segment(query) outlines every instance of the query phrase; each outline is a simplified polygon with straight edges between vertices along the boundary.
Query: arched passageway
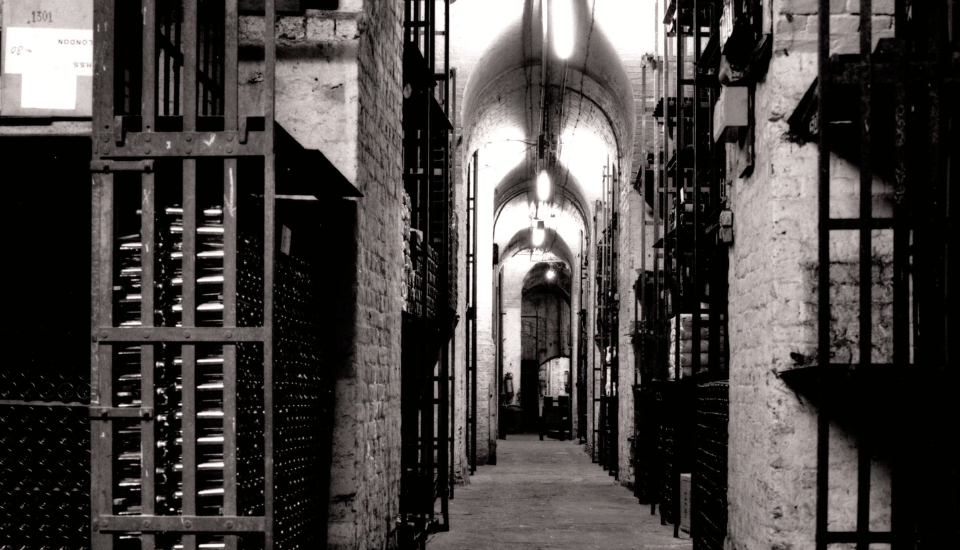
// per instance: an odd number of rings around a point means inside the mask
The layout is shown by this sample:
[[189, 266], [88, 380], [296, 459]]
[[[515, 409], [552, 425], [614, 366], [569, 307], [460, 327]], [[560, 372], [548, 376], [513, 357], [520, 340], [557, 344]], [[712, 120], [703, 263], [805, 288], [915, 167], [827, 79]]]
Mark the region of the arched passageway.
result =
[[[579, 393], [588, 389], [576, 385], [580, 340], [578, 332], [591, 270], [591, 229], [598, 202], [612, 187], [614, 170], [625, 173], [632, 156], [635, 114], [634, 93], [618, 51], [596, 19], [596, 6], [586, 0], [548, 2], [529, 0], [504, 11], [497, 32], [483, 41], [465, 41], [474, 48], [460, 50], [467, 79], [461, 109], [464, 180], [475, 177], [477, 188], [477, 348], [478, 388], [487, 388], [490, 399], [477, 405], [477, 463], [495, 462], [497, 439], [509, 433], [543, 425], [544, 403], [554, 407], [562, 396], [569, 436], [577, 428], [573, 406]], [[557, 283], [526, 285], [526, 281], [541, 280], [549, 265], [562, 266], [562, 291], [552, 292]], [[467, 2], [454, 5], [454, 14], [476, 14], [476, 7]], [[572, 38], [572, 49], [565, 58], [558, 55], [557, 45]], [[550, 346], [544, 342], [548, 328], [560, 336]], [[566, 31], [561, 19], [565, 11], [571, 22]], [[507, 374], [514, 391], [509, 395]]]

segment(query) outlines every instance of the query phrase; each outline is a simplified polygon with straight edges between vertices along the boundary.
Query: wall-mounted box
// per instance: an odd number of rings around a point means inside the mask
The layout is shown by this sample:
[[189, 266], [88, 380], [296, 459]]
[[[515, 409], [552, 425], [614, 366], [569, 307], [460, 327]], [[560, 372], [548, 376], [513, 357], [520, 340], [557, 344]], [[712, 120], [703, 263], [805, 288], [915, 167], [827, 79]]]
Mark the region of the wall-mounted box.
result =
[[4, 3], [2, 27], [2, 55], [0, 59], [0, 116], [33, 117], [92, 117], [93, 33], [93, 0], [19, 0]]
[[745, 127], [749, 125], [749, 91], [747, 87], [730, 87], [724, 86], [715, 105], [714, 116], [714, 140], [717, 141], [724, 137], [726, 141], [736, 137], [738, 128]]

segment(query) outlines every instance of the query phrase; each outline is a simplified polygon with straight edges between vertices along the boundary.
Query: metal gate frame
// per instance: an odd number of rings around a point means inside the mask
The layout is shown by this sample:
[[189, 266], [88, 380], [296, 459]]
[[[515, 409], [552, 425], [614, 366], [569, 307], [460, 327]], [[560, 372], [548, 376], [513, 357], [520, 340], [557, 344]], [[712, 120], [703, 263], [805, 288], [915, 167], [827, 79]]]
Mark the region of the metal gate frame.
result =
[[[958, 534], [956, 514], [956, 471], [946, 484], [919, 476], [922, 463], [915, 453], [925, 450], [922, 461], [955, 461], [955, 454], [941, 430], [957, 420], [957, 411], [943, 392], [945, 387], [956, 388], [955, 344], [958, 334], [954, 317], [958, 298], [949, 291], [956, 286], [956, 228], [950, 199], [956, 197], [956, 130], [944, 123], [956, 118], [957, 64], [950, 59], [948, 28], [957, 33], [957, 4], [951, 0], [920, 2], [896, 0], [894, 17], [895, 37], [885, 45], [887, 52], [873, 51], [872, 0], [860, 0], [860, 53], [850, 56], [830, 56], [830, 0], [819, 1], [819, 77], [817, 82], [819, 145], [818, 364], [816, 368], [819, 403], [818, 417], [816, 549], [823, 550], [836, 543], [855, 543], [858, 550], [865, 550], [875, 543], [890, 543], [894, 550], [956, 547]], [[858, 473], [855, 529], [831, 531], [828, 526], [829, 459], [831, 423], [837, 418], [833, 401], [846, 372], [851, 375], [850, 396], [857, 403]], [[859, 364], [848, 365], [831, 362], [830, 238], [834, 231], [857, 231], [859, 239]], [[844, 87], [858, 97], [859, 163], [859, 214], [853, 218], [834, 218], [830, 214], [831, 153], [835, 148], [831, 117], [833, 106], [840, 103]], [[868, 410], [875, 402], [878, 388], [897, 395], [894, 422], [885, 436], [895, 438], [892, 460], [891, 528], [887, 531], [870, 530], [871, 461], [876, 439], [869, 426]], [[893, 231], [893, 356], [887, 364], [872, 362], [873, 319], [872, 312], [873, 230]], [[871, 124], [879, 115], [893, 119], [894, 215], [876, 218], [872, 205], [876, 152], [871, 139]], [[892, 90], [893, 108], [883, 109], [877, 99], [881, 90]], [[941, 413], [930, 418], [923, 411]]]
[[[426, 533], [449, 530], [449, 503], [453, 485], [452, 390], [451, 361], [456, 322], [455, 305], [449, 304], [456, 282], [451, 279], [452, 238], [451, 234], [452, 194], [450, 162], [454, 148], [451, 137], [452, 76], [449, 64], [449, 0], [441, 1], [443, 29], [438, 29], [437, 2], [423, 0], [405, 0], [403, 29], [404, 63], [404, 84], [409, 87], [404, 95], [403, 137], [404, 143], [404, 187], [411, 195], [413, 228], [423, 235], [420, 268], [420, 295], [424, 304], [419, 314], [404, 315], [402, 400], [403, 404], [400, 516], [404, 534], [400, 543], [423, 547]], [[435, 268], [430, 270], [431, 250], [436, 256]], [[436, 38], [443, 36], [443, 47], [438, 51]], [[438, 520], [435, 506], [438, 500], [440, 507]]]
[[[142, 69], [140, 82], [125, 82], [142, 91], [138, 118], [136, 106], [123, 105], [117, 92], [118, 32], [125, 23], [118, 22], [116, 0], [95, 0], [93, 152], [93, 219], [99, 222], [99, 239], [93, 242], [92, 293], [94, 308], [92, 319], [91, 404], [92, 514], [92, 545], [95, 550], [111, 550], [115, 535], [140, 531], [143, 549], [152, 550], [157, 533], [181, 533], [184, 550], [196, 550], [197, 533], [223, 533], [227, 550], [237, 547], [237, 533], [263, 533], [265, 549], [274, 548], [274, 488], [273, 315], [275, 182], [274, 143], [276, 42], [273, 32], [264, 33], [264, 130], [250, 131], [238, 110], [238, 0], [225, 0], [222, 97], [222, 130], [198, 131], [198, 117], [209, 109], [211, 79], [198, 66], [210, 58], [197, 59], [203, 37], [198, 26], [198, 0], [184, 0], [180, 44], [172, 45], [158, 40], [157, 0], [142, 0], [142, 67], [157, 67], [158, 47], [184, 51], [175, 59], [174, 114], [182, 118], [182, 131], [157, 131], [157, 72]], [[224, 350], [224, 417], [235, 418], [237, 389], [236, 345], [245, 341], [263, 346], [264, 375], [264, 516], [237, 515], [237, 435], [234, 423], [224, 422], [224, 504], [221, 516], [197, 516], [197, 489], [195, 354], [198, 343], [218, 343]], [[197, 158], [224, 157], [224, 271], [237, 271], [236, 169], [239, 156], [258, 156], [264, 158], [263, 275], [263, 326], [237, 327], [236, 281], [225, 276], [223, 291], [224, 315], [222, 327], [196, 327], [196, 170]], [[154, 500], [154, 373], [155, 345], [172, 342], [182, 347], [183, 427], [183, 516], [156, 515]], [[154, 232], [155, 200], [154, 159], [179, 157], [183, 164], [183, 327], [154, 327]], [[114, 227], [115, 172], [130, 171], [141, 173], [142, 290], [140, 327], [118, 327], [113, 319]], [[113, 515], [113, 424], [117, 419], [141, 419], [141, 515]], [[114, 345], [141, 344], [141, 408], [114, 407], [112, 361]], [[276, 18], [275, 0], [265, 0], [265, 18], [270, 22]], [[182, 88], [190, 92], [179, 98], [179, 66], [182, 70]], [[164, 76], [170, 76], [170, 59], [167, 55]], [[204, 102], [198, 105], [202, 79]]]

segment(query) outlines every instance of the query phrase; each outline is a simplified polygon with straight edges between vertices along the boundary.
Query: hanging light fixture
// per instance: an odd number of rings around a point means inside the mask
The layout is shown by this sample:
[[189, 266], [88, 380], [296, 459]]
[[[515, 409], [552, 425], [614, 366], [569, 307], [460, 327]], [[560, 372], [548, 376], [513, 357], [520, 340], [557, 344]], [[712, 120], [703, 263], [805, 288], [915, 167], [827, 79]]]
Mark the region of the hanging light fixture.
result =
[[552, 14], [553, 24], [553, 39], [557, 56], [561, 59], [565, 59], [569, 58], [573, 51], [573, 37], [574, 33], [573, 12], [572, 0], [553, 0]]
[[556, 275], [555, 269], [551, 268], [546, 272], [546, 276], [547, 280], [553, 280]]
[[535, 247], [540, 247], [543, 243], [545, 239], [545, 226], [543, 220], [536, 220], [536, 223], [532, 230], [532, 245]]
[[548, 8], [549, 0], [541, 0], [541, 7], [542, 29], [542, 35], [545, 43], [548, 32], [549, 17], [549, 13]]
[[546, 202], [550, 195], [550, 188], [551, 184], [549, 176], [545, 170], [541, 170], [537, 179], [537, 195], [540, 202]]

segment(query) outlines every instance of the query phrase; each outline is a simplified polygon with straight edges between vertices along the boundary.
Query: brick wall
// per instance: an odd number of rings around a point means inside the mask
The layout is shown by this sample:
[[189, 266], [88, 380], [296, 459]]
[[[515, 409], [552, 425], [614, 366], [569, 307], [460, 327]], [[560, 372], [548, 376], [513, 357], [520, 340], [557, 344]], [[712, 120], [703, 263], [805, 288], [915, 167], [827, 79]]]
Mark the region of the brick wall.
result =
[[[342, 268], [337, 272], [343, 292], [331, 297], [330, 313], [342, 321], [330, 358], [337, 371], [328, 535], [329, 549], [393, 548], [393, 529], [398, 512], [400, 428], [400, 275], [402, 271], [401, 190], [401, 40], [402, 4], [397, 0], [383, 2], [350, 0], [335, 11], [308, 10], [305, 15], [280, 17], [276, 29], [278, 40], [277, 93], [278, 120], [304, 147], [320, 149], [365, 196], [346, 203], [326, 234], [317, 236], [329, 240], [331, 262]], [[259, 103], [262, 91], [262, 64], [251, 60], [241, 68], [241, 94], [245, 101]], [[241, 40], [249, 47], [262, 43], [263, 17], [246, 17], [241, 19]]]
[[596, 311], [597, 303], [595, 294], [596, 282], [596, 245], [595, 222], [592, 217], [585, 232], [585, 243], [587, 263], [587, 276], [583, 286], [584, 303], [582, 307], [586, 310], [586, 372], [584, 377], [586, 398], [586, 439], [583, 451], [589, 456], [593, 456], [595, 445], [595, 436], [594, 432], [599, 415], [599, 404], [595, 404], [593, 400], [598, 394], [600, 387], [600, 379], [599, 372], [593, 371], [600, 366], [600, 355], [601, 351], [595, 343], [596, 329]]
[[[783, 0], [773, 2], [774, 51], [766, 79], [756, 86], [756, 161], [752, 176], [732, 181], [735, 241], [731, 251], [729, 314], [730, 331], [729, 522], [727, 547], [732, 550], [757, 548], [796, 549], [812, 547], [815, 533], [816, 477], [816, 408], [785, 385], [776, 372], [795, 366], [790, 353], [799, 353], [816, 361], [817, 223], [817, 145], [800, 145], [788, 137], [786, 120], [816, 76], [816, 2]], [[855, 235], [840, 235], [831, 246], [833, 346], [837, 359], [856, 361], [856, 295], [857, 279]], [[850, 528], [854, 519], [856, 492], [856, 441], [843, 429], [835, 425], [831, 430], [830, 529]], [[833, 157], [832, 215], [856, 212], [856, 168]], [[848, 53], [857, 47], [857, 18], [850, 3], [837, 1], [832, 7], [833, 50]], [[878, 254], [874, 272], [876, 340], [881, 343], [888, 292], [882, 288], [889, 277], [889, 257], [883, 235], [878, 235]], [[871, 526], [880, 528], [890, 519], [885, 509], [889, 501], [888, 477], [881, 464], [874, 464]], [[878, 4], [873, 27], [881, 36], [890, 32], [889, 10]], [[875, 359], [890, 352], [882, 344], [874, 348]]]
[[[466, 308], [470, 286], [466, 278], [467, 245], [466, 220], [467, 191], [463, 172], [465, 165], [461, 151], [458, 147], [453, 153], [454, 165], [451, 176], [455, 187], [455, 205], [457, 224], [456, 228], [459, 241], [456, 260], [459, 267], [457, 271], [458, 284], [457, 310], [460, 320], [455, 330], [455, 355], [451, 360], [451, 371], [456, 382], [453, 395], [455, 411], [452, 426], [454, 434], [454, 483], [465, 484], [469, 479], [469, 459], [466, 455], [467, 424], [466, 420], [469, 403], [467, 401], [467, 375], [466, 366], [470, 358], [467, 354], [466, 344], [467, 316]], [[461, 133], [459, 113], [454, 113], [454, 138], [455, 144]], [[461, 87], [463, 86], [459, 69], [457, 75], [456, 105], [460, 105], [462, 97]]]
[[619, 189], [619, 200], [620, 232], [619, 237], [618, 288], [620, 296], [619, 323], [619, 421], [618, 444], [619, 480], [622, 485], [632, 486], [635, 478], [633, 449], [629, 439], [635, 436], [633, 385], [638, 382], [635, 372], [636, 353], [631, 340], [638, 297], [633, 287], [638, 277], [637, 271], [641, 266], [641, 255], [652, 247], [652, 232], [647, 237], [647, 244], [641, 241], [641, 225], [645, 219], [647, 209], [639, 192], [634, 187], [637, 169], [646, 165], [646, 152], [653, 149], [652, 139], [656, 123], [651, 115], [645, 115], [644, 105], [651, 110], [655, 106], [654, 89], [655, 75], [652, 67], [647, 67], [646, 98], [643, 94], [644, 59], [642, 55], [624, 55], [622, 61], [632, 87], [636, 106], [636, 117], [632, 147], [626, 153], [631, 161], [624, 166]]
[[359, 445], [356, 449], [355, 465], [363, 474], [356, 490], [356, 541], [343, 541], [356, 548], [381, 548], [390, 546], [393, 523], [398, 514], [400, 427], [400, 278], [403, 263], [400, 215], [402, 186], [401, 133], [401, 44], [402, 4], [398, 1], [364, 1], [364, 12], [358, 23], [359, 41], [359, 69], [358, 186], [365, 196], [360, 202], [358, 221], [358, 322], [356, 372], [357, 403], [343, 412], [357, 415]]

